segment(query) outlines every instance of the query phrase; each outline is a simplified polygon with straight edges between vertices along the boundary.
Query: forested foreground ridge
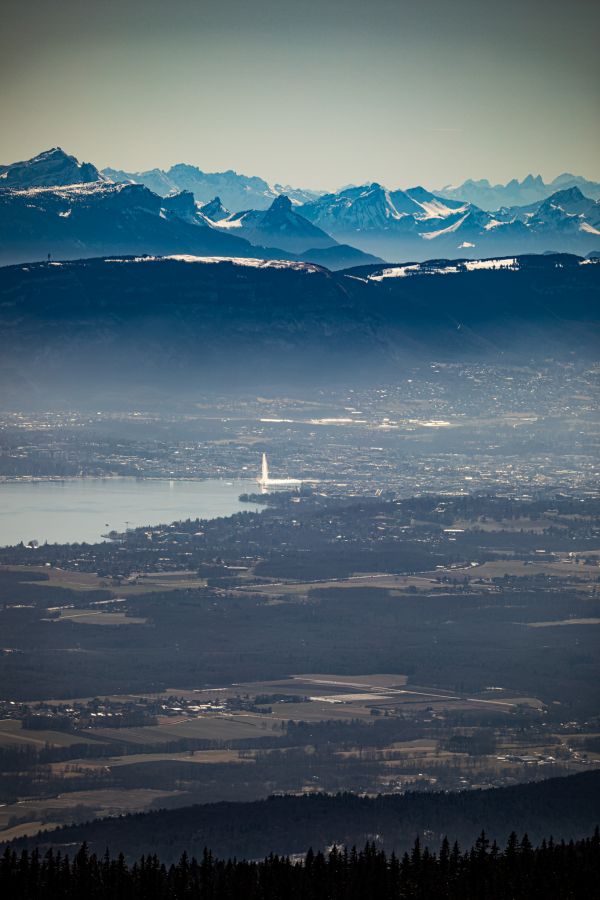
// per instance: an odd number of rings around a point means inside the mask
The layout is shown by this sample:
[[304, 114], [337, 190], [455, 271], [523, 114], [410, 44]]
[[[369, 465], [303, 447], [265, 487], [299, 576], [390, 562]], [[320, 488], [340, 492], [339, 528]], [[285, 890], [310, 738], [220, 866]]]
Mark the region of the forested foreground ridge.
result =
[[3, 379], [12, 403], [50, 405], [107, 401], [121, 406], [150, 392], [159, 397], [193, 397], [196, 390], [249, 390], [286, 384], [286, 389], [348, 382], [367, 384], [398, 378], [398, 372], [416, 360], [499, 359], [521, 365], [526, 358], [597, 358], [600, 264], [568, 254], [551, 254], [478, 262], [443, 260], [405, 266], [361, 266], [333, 273], [323, 267], [301, 263], [249, 263], [233, 259], [123, 257], [0, 267], [0, 351], [3, 357]]
[[17, 853], [7, 848], [0, 863], [0, 891], [4, 897], [25, 900], [81, 900], [121, 900], [156, 900], [180, 898], [266, 900], [285, 897], [291, 900], [376, 900], [420, 898], [424, 900], [469, 900], [473, 898], [489, 900], [582, 900], [596, 896], [600, 871], [600, 834], [597, 828], [592, 838], [556, 844], [551, 838], [534, 847], [526, 834], [520, 840], [513, 831], [503, 851], [482, 832], [472, 848], [464, 852], [445, 838], [437, 854], [422, 848], [417, 838], [411, 852], [401, 858], [377, 849], [374, 843], [367, 843], [363, 851], [333, 848], [326, 854], [309, 850], [302, 860], [271, 855], [262, 861], [219, 860], [205, 849], [200, 862], [184, 853], [177, 864], [166, 867], [157, 856], [145, 856], [129, 867], [122, 856], [92, 855], [84, 843], [72, 858], [49, 850], [43, 857], [37, 851]]
[[503, 846], [511, 832], [527, 833], [533, 844], [552, 834], [556, 840], [578, 840], [592, 833], [599, 821], [600, 772], [594, 770], [570, 776], [488, 790], [426, 793], [411, 792], [401, 795], [360, 796], [351, 793], [272, 796], [265, 800], [203, 804], [100, 819], [19, 838], [8, 846], [17, 852], [38, 849], [43, 853], [52, 848], [67, 853], [84, 843], [99, 856], [107, 850], [114, 856], [121, 853], [130, 865], [144, 854], [155, 854], [167, 864], [176, 863], [184, 849], [192, 856], [200, 857], [207, 846], [218, 858], [260, 859], [273, 852], [281, 856], [301, 854], [309, 847], [358, 846], [376, 840], [379, 848], [400, 855], [412, 848], [416, 835], [431, 848], [437, 848], [446, 834], [465, 847], [471, 846], [484, 827], [490, 839]]

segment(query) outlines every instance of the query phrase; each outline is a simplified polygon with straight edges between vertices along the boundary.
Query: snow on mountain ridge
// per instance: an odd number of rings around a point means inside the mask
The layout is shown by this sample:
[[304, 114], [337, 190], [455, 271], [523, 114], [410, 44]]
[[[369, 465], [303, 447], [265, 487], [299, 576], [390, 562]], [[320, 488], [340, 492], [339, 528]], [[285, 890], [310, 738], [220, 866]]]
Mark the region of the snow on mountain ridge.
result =
[[345, 190], [337, 194], [329, 194], [303, 207], [302, 212], [313, 222], [330, 233], [350, 234], [355, 231], [366, 232], [384, 231], [419, 234], [436, 222], [442, 227], [433, 231], [441, 231], [457, 222], [468, 213], [470, 208], [468, 204], [448, 203], [420, 187], [403, 190], [389, 191], [378, 183]]
[[303, 271], [309, 274], [326, 271], [323, 267], [312, 263], [290, 260], [268, 260], [260, 258], [225, 256], [199, 256], [191, 254], [171, 254], [162, 256], [154, 256], [148, 255], [140, 256], [104, 258], [104, 263], [117, 263], [126, 264], [149, 263], [164, 261], [171, 261], [192, 264], [216, 264], [227, 263], [237, 266], [242, 266], [251, 268], [280, 269], [289, 269], [297, 271]]
[[503, 270], [518, 271], [520, 264], [518, 258], [511, 257], [509, 258], [495, 258], [475, 260], [458, 260], [454, 263], [443, 265], [428, 262], [408, 264], [404, 266], [387, 267], [368, 275], [367, 280], [375, 282], [379, 282], [389, 278], [401, 278], [422, 275], [444, 275], [486, 270]]
[[92, 163], [80, 163], [74, 156], [68, 155], [59, 146], [45, 151], [30, 159], [0, 166], [0, 170], [2, 181], [2, 188], [24, 188], [62, 186], [70, 184], [103, 182], [107, 180]]

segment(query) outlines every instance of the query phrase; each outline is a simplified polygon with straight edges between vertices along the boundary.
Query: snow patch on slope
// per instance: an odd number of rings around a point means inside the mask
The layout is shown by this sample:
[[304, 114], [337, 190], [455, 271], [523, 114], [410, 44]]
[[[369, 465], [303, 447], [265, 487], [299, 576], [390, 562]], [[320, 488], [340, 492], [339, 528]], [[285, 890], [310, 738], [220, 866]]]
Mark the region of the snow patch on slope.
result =
[[580, 225], [580, 230], [591, 234], [600, 235], [600, 231], [587, 222], [582, 222]]
[[469, 213], [467, 213], [451, 225], [445, 228], [435, 231], [422, 233], [422, 238], [429, 240], [454, 232], [459, 229], [466, 219]]
[[519, 268], [518, 258], [502, 258], [500, 259], [472, 260], [466, 261], [463, 264], [468, 271], [473, 271], [487, 269], [507, 269], [515, 271]]
[[150, 256], [105, 258], [104, 263], [139, 263], [169, 260], [187, 263], [202, 263], [206, 264], [225, 263], [253, 268], [290, 269], [311, 274], [323, 271], [322, 267], [310, 263], [282, 260], [267, 260], [255, 258], [216, 256], [198, 256], [186, 254], [175, 254], [164, 256]]
[[367, 277], [369, 281], [379, 282], [389, 278], [411, 277], [417, 275], [444, 275], [483, 270], [495, 270], [504, 269], [516, 272], [519, 268], [519, 260], [515, 258], [500, 258], [496, 259], [474, 260], [461, 261], [453, 264], [435, 266], [424, 263], [418, 263], [386, 268]]
[[423, 219], [433, 218], [435, 219], [444, 218], [448, 216], [464, 210], [466, 206], [459, 209], [453, 209], [447, 206], [437, 199], [426, 201], [416, 201], [422, 208], [427, 215], [420, 217]]
[[404, 266], [387, 268], [376, 274], [367, 276], [370, 281], [381, 281], [388, 278], [394, 278], [407, 277], [422, 274], [428, 275], [439, 274], [451, 274], [458, 273], [460, 269], [456, 266], [435, 267], [427, 267], [418, 263]]

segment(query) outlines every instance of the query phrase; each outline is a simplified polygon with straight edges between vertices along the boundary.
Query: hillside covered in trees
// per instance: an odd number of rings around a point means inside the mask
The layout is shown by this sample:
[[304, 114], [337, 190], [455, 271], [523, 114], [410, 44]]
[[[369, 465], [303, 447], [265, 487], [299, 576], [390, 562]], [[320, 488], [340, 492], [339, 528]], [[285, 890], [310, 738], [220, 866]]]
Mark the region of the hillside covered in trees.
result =
[[387, 852], [403, 853], [411, 848], [416, 838], [436, 849], [446, 834], [464, 846], [472, 845], [484, 827], [490, 838], [503, 845], [511, 832], [527, 833], [534, 843], [552, 835], [557, 840], [577, 839], [592, 833], [600, 818], [600, 771], [591, 771], [571, 776], [489, 790], [405, 794], [367, 797], [349, 793], [334, 795], [275, 796], [255, 802], [222, 802], [108, 818], [62, 828], [15, 841], [12, 845], [16, 850], [39, 848], [42, 853], [49, 849], [71, 852], [73, 847], [86, 841], [90, 851], [100, 855], [107, 849], [114, 855], [121, 853], [130, 863], [146, 854], [155, 854], [167, 864], [174, 863], [184, 851], [199, 858], [207, 846], [217, 857], [260, 858], [272, 852], [281, 855], [305, 852], [309, 846], [319, 850], [333, 845], [360, 847], [373, 840]]
[[50, 851], [41, 858], [37, 851], [20, 855], [7, 849], [0, 863], [0, 889], [5, 896], [31, 900], [80, 900], [83, 896], [89, 899], [168, 900], [186, 897], [201, 900], [223, 900], [242, 897], [246, 900], [275, 900], [282, 897], [305, 900], [380, 900], [430, 898], [441, 900], [546, 900], [551, 897], [577, 900], [595, 896], [600, 868], [600, 835], [597, 828], [593, 837], [570, 843], [543, 840], [535, 849], [526, 834], [519, 840], [513, 831], [503, 852], [482, 833], [471, 849], [461, 853], [459, 846], [444, 839], [438, 854], [422, 848], [417, 838], [411, 852], [399, 859], [395, 854], [388, 855], [369, 842], [362, 852], [333, 847], [327, 855], [309, 850], [301, 861], [272, 855], [260, 862], [215, 859], [209, 851], [203, 852], [200, 862], [184, 853], [177, 864], [168, 867], [155, 856], [145, 856], [129, 867], [121, 854], [117, 857], [90, 855], [85, 844], [70, 858]]

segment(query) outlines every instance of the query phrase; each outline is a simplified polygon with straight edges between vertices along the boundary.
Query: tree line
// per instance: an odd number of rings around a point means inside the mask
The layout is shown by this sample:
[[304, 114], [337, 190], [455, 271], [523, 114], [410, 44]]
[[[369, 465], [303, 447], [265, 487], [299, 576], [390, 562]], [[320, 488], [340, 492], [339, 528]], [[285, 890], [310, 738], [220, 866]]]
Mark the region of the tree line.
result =
[[333, 848], [326, 854], [309, 850], [302, 859], [272, 854], [261, 861], [220, 860], [206, 850], [199, 861], [184, 853], [177, 863], [167, 867], [156, 855], [147, 855], [128, 866], [122, 853], [115, 857], [90, 853], [85, 842], [72, 858], [50, 849], [42, 856], [37, 849], [19, 853], [7, 847], [0, 861], [0, 891], [3, 896], [23, 900], [146, 900], [230, 900], [241, 897], [248, 900], [432, 900], [582, 900], [596, 896], [600, 868], [600, 834], [597, 828], [592, 837], [567, 843], [544, 840], [535, 848], [526, 834], [519, 840], [513, 831], [503, 851], [483, 833], [469, 850], [462, 852], [456, 842], [452, 847], [446, 837], [436, 854], [416, 840], [411, 851], [399, 857], [387, 854], [370, 841], [362, 851]]

